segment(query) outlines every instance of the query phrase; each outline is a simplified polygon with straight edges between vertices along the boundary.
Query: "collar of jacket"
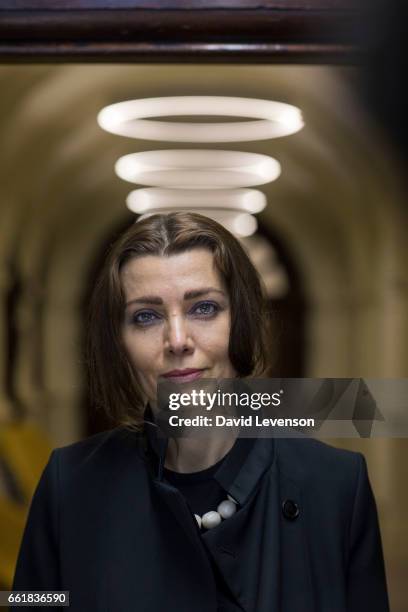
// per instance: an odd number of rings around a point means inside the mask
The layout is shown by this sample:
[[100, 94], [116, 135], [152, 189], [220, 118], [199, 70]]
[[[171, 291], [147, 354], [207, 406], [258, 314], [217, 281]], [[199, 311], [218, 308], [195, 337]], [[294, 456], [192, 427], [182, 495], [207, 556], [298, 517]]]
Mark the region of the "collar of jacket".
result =
[[[247, 438], [238, 437], [232, 450], [228, 454], [225, 460], [215, 474], [214, 478], [226, 492], [236, 499], [241, 506], [246, 503], [251, 496], [256, 490], [258, 484], [266, 470], [271, 468], [275, 461], [275, 444], [273, 439]], [[152, 473], [156, 481], [163, 482], [163, 470], [168, 444], [168, 439], [155, 422], [151, 407], [147, 405], [144, 416], [144, 429], [146, 444], [151, 463]]]

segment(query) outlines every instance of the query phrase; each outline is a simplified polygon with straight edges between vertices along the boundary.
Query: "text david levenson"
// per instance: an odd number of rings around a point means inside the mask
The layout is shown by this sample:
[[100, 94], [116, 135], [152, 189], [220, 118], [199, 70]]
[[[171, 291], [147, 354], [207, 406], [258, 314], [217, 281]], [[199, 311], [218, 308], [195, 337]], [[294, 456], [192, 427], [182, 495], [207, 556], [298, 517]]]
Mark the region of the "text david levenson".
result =
[[171, 415], [168, 420], [170, 426], [177, 427], [268, 427], [314, 427], [315, 423], [314, 418], [262, 418], [257, 415], [253, 415], [237, 417], [226, 417], [222, 415], [217, 415], [214, 417], [200, 415], [192, 417], [180, 417], [177, 415]]

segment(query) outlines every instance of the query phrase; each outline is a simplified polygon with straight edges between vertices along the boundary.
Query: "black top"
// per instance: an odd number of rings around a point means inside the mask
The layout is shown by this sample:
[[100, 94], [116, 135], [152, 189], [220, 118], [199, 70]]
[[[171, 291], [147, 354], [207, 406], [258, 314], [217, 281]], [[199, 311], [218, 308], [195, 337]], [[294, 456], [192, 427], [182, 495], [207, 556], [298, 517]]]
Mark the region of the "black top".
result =
[[216, 510], [219, 503], [227, 498], [227, 493], [214, 477], [214, 476], [223, 463], [228, 459], [229, 467], [232, 473], [237, 474], [253, 446], [255, 439], [251, 438], [237, 438], [233, 446], [230, 450], [220, 461], [206, 469], [198, 472], [186, 473], [175, 472], [164, 467], [163, 472], [164, 479], [178, 489], [184, 496], [193, 514], [197, 514], [201, 516], [211, 510]]
[[197, 514], [201, 516], [211, 510], [216, 510], [220, 502], [227, 498], [227, 494], [224, 490], [213, 477], [215, 473], [225, 460], [226, 454], [220, 461], [206, 469], [197, 472], [187, 473], [182, 473], [164, 468], [163, 473], [165, 480], [178, 489], [184, 496], [193, 514]]

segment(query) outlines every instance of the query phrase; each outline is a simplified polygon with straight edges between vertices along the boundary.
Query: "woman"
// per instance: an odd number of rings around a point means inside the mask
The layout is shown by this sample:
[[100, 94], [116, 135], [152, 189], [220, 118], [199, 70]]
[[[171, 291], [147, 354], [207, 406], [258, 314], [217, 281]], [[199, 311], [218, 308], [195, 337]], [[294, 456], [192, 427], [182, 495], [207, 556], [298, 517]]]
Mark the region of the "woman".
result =
[[[73, 445], [53, 451], [33, 499], [17, 565], [14, 590], [69, 590], [71, 610], [99, 612], [211, 612], [222, 611], [269, 612], [386, 612], [388, 606], [381, 545], [376, 509], [363, 456], [309, 439], [236, 438], [231, 435], [202, 439], [161, 437], [156, 429], [159, 416], [157, 384], [164, 381], [183, 383], [200, 379], [241, 378], [263, 374], [267, 365], [267, 314], [258, 275], [238, 241], [217, 223], [198, 214], [183, 212], [152, 216], [133, 225], [112, 247], [96, 287], [91, 306], [89, 353], [92, 392], [97, 404], [103, 406], [119, 426]], [[223, 516], [206, 526], [203, 516], [218, 509]]]

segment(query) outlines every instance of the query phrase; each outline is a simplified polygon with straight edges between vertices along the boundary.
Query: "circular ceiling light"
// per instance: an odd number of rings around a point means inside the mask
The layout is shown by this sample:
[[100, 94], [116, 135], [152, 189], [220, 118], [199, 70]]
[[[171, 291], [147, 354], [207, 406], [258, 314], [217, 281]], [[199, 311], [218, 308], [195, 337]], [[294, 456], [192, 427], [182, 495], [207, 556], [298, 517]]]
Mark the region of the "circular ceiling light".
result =
[[198, 207], [232, 209], [250, 213], [260, 213], [266, 206], [266, 197], [261, 191], [253, 189], [173, 189], [151, 188], [140, 188], [130, 192], [126, 201], [128, 209], [138, 214], [143, 214], [151, 210], [164, 212], [167, 208], [189, 209]]
[[185, 189], [214, 189], [247, 187], [265, 184], [277, 179], [282, 171], [279, 162], [271, 157], [259, 154], [235, 151], [209, 150], [194, 150], [167, 150], [149, 151], [130, 154], [119, 158], [115, 165], [115, 172], [122, 179], [130, 182], [157, 187], [163, 187]]
[[[300, 109], [287, 103], [251, 98], [210, 96], [180, 96], [174, 97], [147, 98], [122, 102], [105, 107], [99, 113], [97, 119], [99, 125], [108, 132], [128, 137], [156, 141], [189, 142], [238, 142], [264, 140], [290, 135], [300, 130], [304, 125]], [[158, 121], [145, 118], [153, 117], [196, 116], [207, 116], [243, 117], [253, 119], [249, 121], [244, 121], [203, 123]]]

